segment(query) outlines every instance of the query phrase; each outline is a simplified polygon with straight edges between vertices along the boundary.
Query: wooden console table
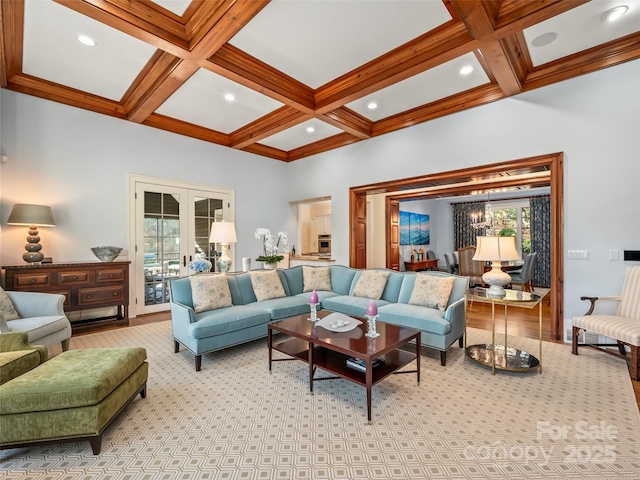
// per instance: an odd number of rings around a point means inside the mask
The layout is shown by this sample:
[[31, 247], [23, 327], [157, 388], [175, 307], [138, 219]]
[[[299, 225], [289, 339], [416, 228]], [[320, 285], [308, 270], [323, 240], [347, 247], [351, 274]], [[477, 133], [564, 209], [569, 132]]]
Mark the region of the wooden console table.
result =
[[64, 304], [65, 312], [78, 311], [106, 307], [117, 307], [117, 314], [112, 316], [71, 321], [74, 332], [101, 325], [128, 325], [129, 285], [129, 261], [113, 262], [74, 262], [55, 264], [28, 264], [2, 267], [5, 271], [5, 290], [11, 290], [63, 294], [66, 298]]
[[415, 271], [433, 268], [433, 269], [438, 270], [438, 259], [429, 259], [416, 262], [404, 262], [406, 271]]

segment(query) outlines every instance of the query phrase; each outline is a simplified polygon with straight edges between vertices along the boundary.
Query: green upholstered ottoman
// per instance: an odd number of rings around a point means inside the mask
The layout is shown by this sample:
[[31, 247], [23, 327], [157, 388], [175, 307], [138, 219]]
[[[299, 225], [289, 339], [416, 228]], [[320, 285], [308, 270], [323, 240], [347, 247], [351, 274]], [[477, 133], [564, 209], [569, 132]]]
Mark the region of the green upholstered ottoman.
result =
[[0, 386], [0, 449], [86, 439], [90, 442], [94, 454], [100, 453], [103, 431], [138, 393], [145, 399], [148, 368], [145, 348], [105, 348], [101, 349], [73, 350], [65, 352], [20, 376]]

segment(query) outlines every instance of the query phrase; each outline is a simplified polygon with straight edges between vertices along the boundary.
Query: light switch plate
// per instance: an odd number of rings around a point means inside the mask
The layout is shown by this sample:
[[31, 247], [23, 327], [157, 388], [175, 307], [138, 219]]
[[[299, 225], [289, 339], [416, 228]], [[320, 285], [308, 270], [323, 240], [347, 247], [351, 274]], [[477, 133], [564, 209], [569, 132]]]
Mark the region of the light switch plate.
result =
[[609, 260], [614, 261], [618, 261], [619, 259], [619, 250], [617, 249], [613, 249], [609, 250]]
[[571, 259], [576, 259], [587, 260], [589, 257], [589, 251], [587, 250], [568, 250], [568, 258]]

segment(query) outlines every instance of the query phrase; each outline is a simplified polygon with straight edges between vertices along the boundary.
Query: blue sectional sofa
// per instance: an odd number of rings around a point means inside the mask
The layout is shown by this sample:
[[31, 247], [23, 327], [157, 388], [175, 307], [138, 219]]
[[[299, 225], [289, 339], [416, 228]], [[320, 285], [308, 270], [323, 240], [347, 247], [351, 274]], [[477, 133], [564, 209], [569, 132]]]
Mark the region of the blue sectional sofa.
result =
[[[337, 265], [328, 267], [296, 267], [276, 271], [285, 294], [281, 297], [258, 301], [252, 284], [251, 273], [227, 274], [226, 278], [229, 289], [231, 306], [195, 312], [190, 277], [170, 281], [170, 301], [175, 353], [182, 345], [195, 355], [196, 372], [201, 370], [201, 355], [266, 336], [269, 322], [309, 312], [309, 292], [304, 292], [303, 268], [330, 268], [331, 290], [317, 290], [320, 308], [360, 317], [364, 317], [370, 298], [352, 295], [364, 271]], [[468, 287], [468, 278], [435, 271], [419, 272], [400, 272], [384, 269], [373, 270], [389, 273], [381, 297], [375, 301], [378, 308], [379, 321], [420, 329], [422, 346], [435, 349], [441, 352], [441, 364], [446, 366], [446, 351], [457, 339], [461, 347], [465, 324], [464, 292]], [[409, 304], [418, 274], [453, 278], [453, 285], [444, 310]]]

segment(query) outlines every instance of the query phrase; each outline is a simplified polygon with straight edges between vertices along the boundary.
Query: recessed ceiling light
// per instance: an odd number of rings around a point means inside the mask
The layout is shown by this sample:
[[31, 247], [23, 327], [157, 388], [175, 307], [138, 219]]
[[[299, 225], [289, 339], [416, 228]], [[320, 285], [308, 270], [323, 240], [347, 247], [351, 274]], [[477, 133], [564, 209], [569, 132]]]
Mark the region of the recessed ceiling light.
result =
[[471, 65], [467, 65], [463, 67], [462, 67], [459, 72], [462, 75], [467, 75], [473, 72], [474, 70], [474, 69]]
[[556, 32], [548, 32], [538, 36], [531, 41], [531, 45], [535, 47], [542, 47], [547, 45], [551, 43], [557, 39], [558, 35]]
[[609, 10], [604, 13], [601, 18], [601, 21], [606, 22], [613, 22], [617, 20], [626, 13], [630, 8], [626, 5], [620, 5]]
[[373, 110], [377, 108], [378, 106], [376, 102], [369, 102], [367, 106], [368, 109]]
[[315, 130], [313, 126], [310, 126], [306, 128], [306, 131], [309, 133], [313, 133]]
[[96, 46], [96, 42], [90, 37], [86, 35], [81, 34], [76, 37], [79, 42], [86, 46], [90, 46], [91, 47]]
[[230, 102], [235, 101], [236, 98], [235, 95], [231, 94], [232, 93], [228, 93], [224, 95], [225, 100], [226, 100]]

